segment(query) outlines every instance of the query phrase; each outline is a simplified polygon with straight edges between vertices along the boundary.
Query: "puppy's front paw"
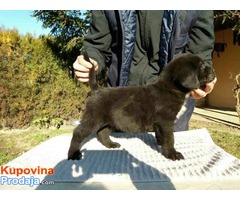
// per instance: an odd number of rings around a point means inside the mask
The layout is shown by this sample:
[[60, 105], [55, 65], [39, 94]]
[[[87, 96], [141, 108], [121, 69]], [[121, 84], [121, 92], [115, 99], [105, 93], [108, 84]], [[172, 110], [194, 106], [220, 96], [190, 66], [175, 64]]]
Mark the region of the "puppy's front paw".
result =
[[176, 160], [180, 160], [185, 158], [184, 157], [181, 153], [176, 151], [176, 152], [171, 155], [170, 154], [170, 159], [174, 161]]
[[82, 155], [81, 152], [77, 151], [73, 152], [75, 153], [69, 153], [68, 156], [68, 160], [81, 160], [82, 159]]
[[172, 150], [167, 150], [163, 151], [163, 154], [165, 157], [174, 161], [184, 159], [184, 157], [181, 153], [176, 151], [175, 149], [170, 149]]

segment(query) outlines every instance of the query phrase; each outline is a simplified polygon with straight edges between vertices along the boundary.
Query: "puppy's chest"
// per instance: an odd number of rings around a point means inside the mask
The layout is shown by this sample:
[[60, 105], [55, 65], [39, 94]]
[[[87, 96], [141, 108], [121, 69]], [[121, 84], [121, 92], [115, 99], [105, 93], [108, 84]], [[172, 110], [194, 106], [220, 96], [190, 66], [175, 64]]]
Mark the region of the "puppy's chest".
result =
[[177, 114], [176, 119], [176, 120], [180, 118], [187, 110], [187, 99], [189, 98], [190, 94], [188, 94], [190, 93], [186, 94], [185, 98], [182, 104], [179, 105], [180, 108]]
[[185, 112], [186, 108], [182, 105], [184, 105], [184, 103], [189, 96], [189, 94], [188, 94], [184, 96], [172, 95], [163, 95], [157, 102], [156, 100], [155, 107], [155, 111], [156, 113], [162, 115], [164, 118], [164, 116], [168, 117], [168, 116], [172, 118], [176, 117], [178, 114], [179, 112], [179, 115], [183, 115], [181, 113]]

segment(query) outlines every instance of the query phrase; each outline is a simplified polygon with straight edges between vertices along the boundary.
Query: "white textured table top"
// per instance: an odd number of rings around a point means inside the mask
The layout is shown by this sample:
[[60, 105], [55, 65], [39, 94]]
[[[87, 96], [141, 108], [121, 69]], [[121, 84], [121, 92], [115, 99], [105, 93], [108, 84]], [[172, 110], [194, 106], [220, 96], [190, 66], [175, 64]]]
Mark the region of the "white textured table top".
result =
[[[175, 148], [184, 155], [185, 160], [175, 161], [168, 160], [160, 153], [161, 147], [157, 146], [155, 138], [153, 133], [134, 134], [116, 133], [112, 134], [112, 140], [121, 144], [120, 149], [108, 149], [98, 142], [95, 137], [88, 142], [82, 147], [83, 155], [83, 159], [79, 161], [67, 161], [67, 152], [69, 147], [72, 134], [57, 136], [39, 145], [12, 161], [6, 164], [2, 170], [0, 177], [5, 177], [2, 181], [0, 178], [0, 189], [240, 189], [240, 160], [227, 153], [222, 149], [214, 144], [207, 130], [205, 129], [195, 130], [175, 133]], [[54, 185], [41, 185], [37, 184], [30, 187], [29, 185], [19, 183], [19, 178], [36, 178], [41, 181], [54, 181]], [[14, 174], [10, 174], [10, 170], [14, 168], [19, 168], [25, 170], [16, 176], [16, 169]], [[15, 178], [17, 184], [7, 183], [6, 178]], [[44, 168], [51, 171], [40, 171]]]

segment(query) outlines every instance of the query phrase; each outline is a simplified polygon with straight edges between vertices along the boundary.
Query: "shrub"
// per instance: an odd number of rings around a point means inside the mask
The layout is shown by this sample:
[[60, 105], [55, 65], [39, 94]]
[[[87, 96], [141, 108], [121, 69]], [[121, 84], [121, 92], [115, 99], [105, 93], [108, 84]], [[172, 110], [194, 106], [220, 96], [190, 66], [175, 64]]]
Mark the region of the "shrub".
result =
[[85, 104], [85, 100], [88, 92], [88, 88], [85, 84], [77, 83], [69, 76], [68, 68], [64, 66], [60, 58], [56, 57], [56, 56], [46, 42], [47, 38], [42, 37], [36, 38], [29, 34], [23, 36], [19, 35], [18, 30], [9, 30], [2, 28], [0, 30], [0, 77], [0, 128], [19, 128], [29, 126], [34, 119], [47, 116], [51, 119], [60, 119], [66, 121], [80, 117]]

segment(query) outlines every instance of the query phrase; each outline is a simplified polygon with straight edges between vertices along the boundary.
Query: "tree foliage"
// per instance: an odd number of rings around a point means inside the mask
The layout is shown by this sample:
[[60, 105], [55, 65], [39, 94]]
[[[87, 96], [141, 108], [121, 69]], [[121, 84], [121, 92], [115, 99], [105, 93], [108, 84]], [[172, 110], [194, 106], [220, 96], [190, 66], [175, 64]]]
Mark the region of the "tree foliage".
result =
[[43, 28], [51, 28], [50, 34], [55, 37], [55, 42], [49, 40], [48, 43], [52, 48], [66, 63], [66, 65], [71, 65], [79, 54], [79, 51], [82, 46], [83, 37], [85, 35], [89, 25], [90, 13], [86, 11], [72, 10], [35, 10], [32, 16], [35, 17], [43, 23]]
[[49, 47], [48, 42], [50, 40], [54, 41], [54, 38], [50, 37], [46, 38], [46, 37], [35, 38], [29, 34], [22, 36], [19, 34], [17, 30], [9, 30], [2, 27], [0, 29], [0, 91], [0, 128], [17, 128], [30, 125], [35, 118], [40, 118], [47, 117], [50, 119], [60, 118], [64, 120], [67, 120], [80, 117], [81, 112], [83, 109], [88, 88], [82, 84], [74, 82], [69, 76], [67, 69], [62, 66], [61, 59], [57, 58], [56, 56]]
[[221, 26], [224, 27], [232, 28], [233, 31], [237, 31], [239, 35], [240, 33], [240, 11], [238, 10], [218, 10], [214, 11], [215, 20], [215, 24], [217, 27], [217, 28]]

